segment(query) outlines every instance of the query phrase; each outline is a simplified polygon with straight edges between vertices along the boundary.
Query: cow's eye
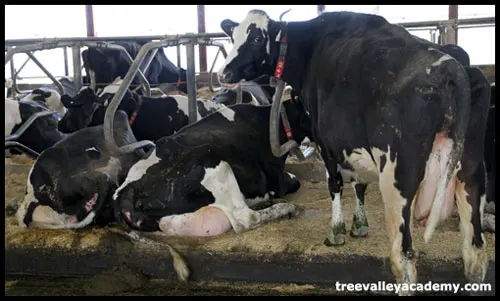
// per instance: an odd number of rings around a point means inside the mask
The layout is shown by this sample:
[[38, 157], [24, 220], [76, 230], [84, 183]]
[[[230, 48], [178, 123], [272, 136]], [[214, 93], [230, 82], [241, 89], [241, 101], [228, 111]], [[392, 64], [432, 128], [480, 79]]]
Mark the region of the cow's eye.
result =
[[257, 36], [254, 40], [255, 43], [259, 43], [263, 41], [261, 40], [263, 40], [261, 36]]

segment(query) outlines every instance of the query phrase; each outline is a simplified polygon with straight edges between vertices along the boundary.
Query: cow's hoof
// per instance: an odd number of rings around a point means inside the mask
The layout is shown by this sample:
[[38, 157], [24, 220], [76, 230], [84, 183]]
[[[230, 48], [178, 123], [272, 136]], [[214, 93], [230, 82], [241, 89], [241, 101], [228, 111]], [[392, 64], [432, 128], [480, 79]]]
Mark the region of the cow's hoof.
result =
[[340, 233], [338, 234], [334, 234], [332, 233], [325, 239], [324, 244], [327, 246], [337, 246], [344, 245], [345, 243], [345, 234]]
[[350, 233], [351, 237], [359, 238], [361, 237], [365, 237], [368, 235], [368, 231], [369, 229], [368, 225], [364, 226], [365, 225], [357, 227], [356, 227], [354, 223], [353, 224]]

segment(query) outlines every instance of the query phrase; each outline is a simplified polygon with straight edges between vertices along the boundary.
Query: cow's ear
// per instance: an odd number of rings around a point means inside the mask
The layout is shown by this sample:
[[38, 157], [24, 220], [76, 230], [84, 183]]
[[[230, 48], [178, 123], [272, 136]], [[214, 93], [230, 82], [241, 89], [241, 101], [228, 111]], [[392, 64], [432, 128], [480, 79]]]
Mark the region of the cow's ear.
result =
[[232, 37], [233, 30], [239, 23], [234, 22], [228, 19], [226, 19], [221, 22], [221, 27], [224, 32], [230, 37]]

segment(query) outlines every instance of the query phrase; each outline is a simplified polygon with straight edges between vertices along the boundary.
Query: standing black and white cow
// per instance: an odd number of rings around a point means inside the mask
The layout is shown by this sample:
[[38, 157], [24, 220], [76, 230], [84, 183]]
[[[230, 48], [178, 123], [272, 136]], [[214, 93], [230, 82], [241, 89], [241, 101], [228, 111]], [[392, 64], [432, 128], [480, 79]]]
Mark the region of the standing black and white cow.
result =
[[[295, 208], [293, 204], [279, 203], [265, 209], [255, 211], [249, 208], [274, 196], [278, 198], [298, 190], [301, 184], [295, 177], [284, 170], [285, 158], [273, 157], [269, 144], [269, 126], [270, 106], [256, 106], [249, 104], [238, 104], [221, 109], [197, 122], [185, 127], [175, 134], [156, 141], [156, 148], [149, 156], [132, 166], [124, 183], [116, 190], [114, 197], [117, 219], [123, 226], [143, 231], [162, 231], [170, 235], [185, 236], [215, 236], [232, 229], [238, 233], [258, 227], [268, 221], [273, 220], [293, 212]], [[296, 138], [301, 141], [307, 134], [308, 116], [287, 100], [284, 105]], [[280, 133], [281, 142], [287, 140], [283, 128]]]
[[[390, 24], [381, 16], [346, 12], [325, 13], [310, 21], [285, 23], [271, 20], [264, 11], [252, 10], [240, 24], [226, 19], [220, 25], [233, 42], [233, 47], [219, 73], [220, 83], [234, 84], [242, 79], [251, 80], [263, 74], [279, 76], [296, 90], [312, 120], [312, 132], [329, 174], [328, 183], [332, 201], [332, 230], [325, 243], [332, 245], [344, 244], [346, 230], [340, 202], [343, 182], [337, 165], [351, 171], [357, 182], [367, 183], [378, 182], [383, 199], [391, 247], [390, 255], [392, 272], [399, 283], [411, 284], [417, 282], [416, 261], [410, 230], [413, 216], [426, 227], [423, 239], [429, 241], [439, 221], [449, 216], [456, 197], [464, 241], [463, 256], [466, 277], [471, 282], [483, 282], [487, 265], [484, 236], [481, 232], [481, 222], [485, 200], [485, 175], [483, 147], [490, 92], [486, 79], [481, 80], [471, 89], [467, 73], [458, 61], [415, 38], [402, 27]], [[487, 95], [471, 101], [471, 91]], [[287, 45], [286, 56], [280, 55], [282, 45]], [[399, 294], [411, 294], [409, 290], [402, 290]]]
[[[110, 83], [117, 77], [124, 78], [129, 69], [130, 65], [123, 56], [120, 51], [114, 49], [90, 47], [82, 52], [82, 58], [84, 67], [87, 75], [84, 79], [84, 84], [89, 84], [91, 78], [94, 78], [96, 83], [96, 89], [104, 87]], [[162, 48], [159, 48], [148, 69], [144, 75], [150, 84], [173, 83], [177, 83], [177, 88], [182, 92], [187, 93], [186, 76], [186, 70], [175, 66], [166, 56]], [[136, 57], [143, 43], [129, 42], [118, 42], [116, 44], [124, 47], [133, 59]], [[140, 83], [136, 76], [132, 82], [134, 86]]]
[[[67, 136], [58, 130], [58, 122], [61, 117], [58, 113], [54, 112], [53, 114], [42, 116], [37, 119], [28, 127], [24, 133], [14, 140], [26, 146], [35, 152], [40, 153], [66, 137]], [[40, 112], [50, 111], [45, 104], [35, 101], [25, 100], [17, 101], [19, 100], [5, 99], [5, 137], [15, 134], [20, 127], [35, 113]]]
[[[188, 100], [187, 96], [179, 95], [173, 95], [156, 98], [146, 97], [128, 90], [117, 108], [126, 112], [130, 119], [131, 127], [135, 137], [139, 140], [150, 140], [154, 141], [162, 137], [173, 134], [181, 128], [189, 123], [188, 110]], [[112, 84], [106, 87], [97, 94], [90, 88], [85, 88], [80, 91], [77, 96], [73, 98], [63, 95], [61, 99], [67, 111], [60, 121], [58, 126], [59, 130], [65, 133], [70, 133], [86, 127], [103, 124], [106, 111], [108, 104], [118, 89], [120, 84], [121, 79], [117, 78]], [[197, 100], [197, 119], [199, 120], [210, 113], [226, 106], [214, 102]]]

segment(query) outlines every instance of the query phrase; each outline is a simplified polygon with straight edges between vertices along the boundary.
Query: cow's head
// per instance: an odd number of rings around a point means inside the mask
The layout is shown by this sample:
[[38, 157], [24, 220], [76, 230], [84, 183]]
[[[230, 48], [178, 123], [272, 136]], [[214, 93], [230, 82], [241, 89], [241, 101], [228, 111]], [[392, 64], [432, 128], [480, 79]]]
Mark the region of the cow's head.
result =
[[265, 12], [258, 10], [251, 10], [240, 24], [228, 19], [221, 21], [221, 28], [231, 39], [234, 46], [228, 55], [224, 64], [221, 68], [218, 73], [219, 80], [221, 84], [231, 84], [239, 82], [241, 79], [252, 80], [264, 74], [272, 75], [279, 53], [279, 46], [280, 32], [281, 28], [280, 23], [271, 20]]
[[66, 112], [64, 107], [61, 103], [61, 97], [59, 93], [53, 90], [35, 89], [27, 95], [20, 100], [23, 101], [36, 101], [43, 104], [48, 108], [57, 112], [62, 115]]
[[105, 100], [97, 95], [95, 93], [92, 88], [83, 88], [75, 97], [71, 97], [68, 95], [62, 95], [61, 100], [62, 104], [66, 107], [67, 111], [59, 122], [58, 127], [59, 131], [66, 133], [71, 133], [83, 128], [90, 126], [94, 117], [96, 110], [105, 106]]
[[[136, 152], [117, 155], [111, 155], [106, 146], [103, 133], [103, 126], [97, 126], [79, 131], [52, 147], [47, 149], [38, 157], [29, 174], [25, 197], [17, 209], [16, 216], [19, 226], [54, 229], [69, 228], [82, 228], [102, 218], [113, 218], [111, 199], [112, 194], [119, 184], [124, 181], [129, 168], [141, 158]], [[128, 115], [119, 109], [115, 114], [113, 134], [119, 147], [136, 141], [128, 122]]]
[[96, 87], [102, 87], [110, 83], [118, 76], [124, 77], [128, 70], [128, 64], [122, 61], [121, 53], [117, 50], [96, 48], [89, 48], [81, 53], [84, 67], [87, 75], [93, 74], [95, 77]]

